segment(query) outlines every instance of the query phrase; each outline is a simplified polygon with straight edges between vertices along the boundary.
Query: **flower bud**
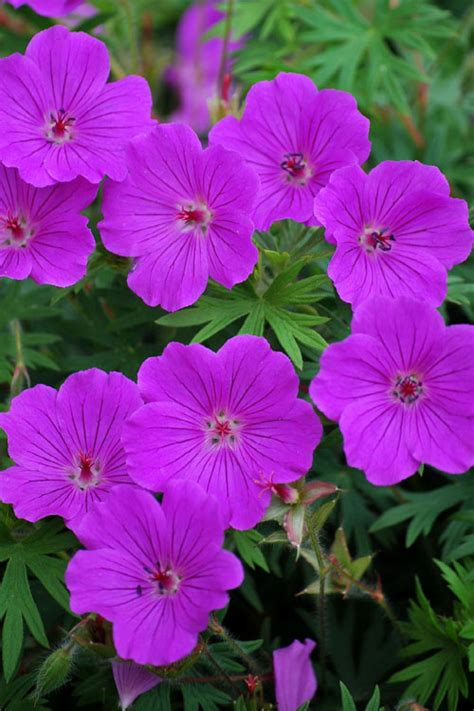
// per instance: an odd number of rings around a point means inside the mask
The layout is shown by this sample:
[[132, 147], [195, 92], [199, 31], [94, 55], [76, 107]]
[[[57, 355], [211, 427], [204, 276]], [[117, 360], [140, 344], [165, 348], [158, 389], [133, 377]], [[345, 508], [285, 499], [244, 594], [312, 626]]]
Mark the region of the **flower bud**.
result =
[[49, 693], [62, 686], [68, 681], [72, 668], [76, 649], [76, 645], [69, 643], [57, 649], [45, 659], [38, 673], [36, 687], [36, 693], [37, 697]]

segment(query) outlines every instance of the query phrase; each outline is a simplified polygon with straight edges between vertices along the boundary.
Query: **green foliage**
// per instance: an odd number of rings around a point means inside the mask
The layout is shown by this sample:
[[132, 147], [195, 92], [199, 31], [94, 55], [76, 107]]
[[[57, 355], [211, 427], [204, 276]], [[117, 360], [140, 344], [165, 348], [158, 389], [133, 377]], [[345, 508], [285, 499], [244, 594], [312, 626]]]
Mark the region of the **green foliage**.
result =
[[242, 531], [233, 530], [233, 536], [238, 554], [242, 559], [250, 568], [255, 569], [256, 566], [261, 568], [267, 572], [270, 572], [269, 568], [261, 549], [258, 544], [262, 542], [263, 536], [257, 530], [253, 529], [254, 530]]
[[[422, 704], [433, 698], [434, 710], [444, 708], [443, 703], [447, 704], [448, 711], [456, 711], [459, 707], [459, 696], [467, 697], [468, 681], [466, 670], [466, 646], [461, 637], [461, 624], [459, 619], [437, 615], [424, 593], [418, 580], [416, 586], [416, 601], [411, 600], [407, 622], [402, 625], [407, 637], [413, 641], [402, 651], [405, 657], [423, 657], [392, 676], [391, 682], [411, 682], [405, 692], [407, 697], [414, 695]], [[454, 593], [462, 600], [466, 601], [466, 593], [459, 578], [460, 568], [451, 571], [440, 563], [443, 573]], [[468, 598], [472, 610], [472, 589]]]
[[[343, 682], [340, 682], [340, 687], [342, 706], [342, 711], [357, 711], [355, 703], [349, 691]], [[365, 708], [365, 711], [383, 711], [380, 707], [380, 692], [378, 687], [376, 687], [372, 696]]]
[[76, 544], [73, 534], [62, 532], [63, 526], [61, 521], [53, 520], [35, 531], [24, 534], [18, 529], [9, 530], [4, 526], [0, 533], [0, 561], [8, 561], [0, 589], [0, 617], [4, 618], [2, 644], [3, 669], [6, 681], [10, 680], [15, 670], [22, 651], [24, 628], [24, 623], [39, 644], [48, 648], [48, 641], [38, 607], [32, 595], [28, 578], [28, 571], [34, 575], [60, 606], [69, 612], [68, 596], [63, 584], [65, 561], [52, 556]]
[[271, 328], [281, 346], [292, 360], [297, 368], [303, 368], [302, 345], [319, 354], [327, 346], [326, 340], [313, 328], [327, 322], [328, 318], [319, 315], [318, 310], [308, 305], [322, 298], [319, 289], [328, 281], [324, 274], [317, 274], [294, 281], [301, 271], [308, 263], [309, 257], [302, 257], [278, 273], [268, 285], [268, 276], [261, 265], [257, 270], [252, 280], [243, 285], [235, 287], [230, 291], [214, 283], [208, 289], [206, 295], [201, 297], [195, 306], [161, 317], [157, 322], [160, 326], [187, 327], [205, 324], [191, 339], [191, 343], [202, 343], [237, 321], [242, 322], [238, 334], [246, 333], [260, 336], [264, 335], [266, 326]]

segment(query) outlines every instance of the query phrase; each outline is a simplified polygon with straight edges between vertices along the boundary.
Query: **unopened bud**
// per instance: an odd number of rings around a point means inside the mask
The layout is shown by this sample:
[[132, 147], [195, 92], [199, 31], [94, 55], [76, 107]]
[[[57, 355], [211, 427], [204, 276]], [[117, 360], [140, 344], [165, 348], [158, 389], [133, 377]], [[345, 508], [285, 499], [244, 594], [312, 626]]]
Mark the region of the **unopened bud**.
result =
[[303, 540], [305, 524], [305, 508], [301, 505], [296, 505], [291, 507], [284, 517], [283, 525], [288, 537], [289, 542], [296, 547], [299, 548]]
[[312, 481], [312, 482], [305, 484], [301, 497], [301, 502], [305, 505], [309, 505], [321, 498], [335, 494], [338, 490], [338, 487], [334, 484], [330, 482], [316, 481]]
[[38, 673], [36, 687], [36, 695], [38, 698], [43, 695], [47, 694], [64, 685], [69, 679], [73, 664], [76, 647], [74, 644], [69, 643], [59, 648], [49, 655], [43, 663]]

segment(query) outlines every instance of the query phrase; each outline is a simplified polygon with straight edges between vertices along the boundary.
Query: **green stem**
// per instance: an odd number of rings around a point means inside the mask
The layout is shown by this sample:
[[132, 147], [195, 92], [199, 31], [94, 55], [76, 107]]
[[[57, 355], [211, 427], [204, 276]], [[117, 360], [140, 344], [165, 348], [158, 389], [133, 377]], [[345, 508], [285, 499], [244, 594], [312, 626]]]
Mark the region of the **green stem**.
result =
[[24, 357], [22, 335], [22, 328], [18, 319], [15, 319], [10, 322], [10, 329], [14, 339], [15, 347], [15, 366], [10, 388], [11, 396], [17, 395], [22, 389], [22, 379], [26, 380], [26, 385], [30, 388], [31, 383]]
[[223, 44], [218, 75], [218, 97], [221, 98], [227, 63], [229, 46], [230, 42], [232, 25], [232, 17], [234, 4], [234, 0], [228, 0], [226, 15], [226, 19]]
[[217, 618], [213, 617], [209, 627], [210, 631], [215, 635], [221, 638], [231, 649], [235, 654], [243, 660], [253, 674], [259, 676], [259, 668], [255, 661], [241, 646], [238, 641], [233, 638], [229, 631], [218, 622]]
[[316, 556], [319, 569], [319, 596], [318, 603], [319, 625], [319, 642], [322, 670], [324, 680], [325, 668], [325, 661], [327, 649], [326, 644], [326, 601], [325, 599], [326, 589], [327, 567], [325, 557], [317, 536], [308, 516], [307, 523], [311, 545]]
[[137, 73], [139, 69], [139, 53], [137, 33], [137, 25], [132, 3], [131, 0], [121, 0], [125, 15], [130, 53], [130, 64], [132, 73]]
[[210, 651], [208, 645], [204, 642], [204, 653], [210, 662], [213, 667], [215, 668], [221, 678], [226, 681], [233, 691], [240, 695], [241, 694], [241, 690], [234, 680], [218, 662]]

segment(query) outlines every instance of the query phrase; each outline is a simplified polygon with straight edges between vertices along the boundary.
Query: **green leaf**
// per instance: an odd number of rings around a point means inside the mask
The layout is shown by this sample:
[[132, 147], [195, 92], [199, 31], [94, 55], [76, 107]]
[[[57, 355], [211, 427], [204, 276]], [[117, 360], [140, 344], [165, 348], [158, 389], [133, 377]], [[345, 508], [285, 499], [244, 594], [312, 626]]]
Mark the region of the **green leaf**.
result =
[[241, 557], [250, 568], [255, 569], [255, 567], [259, 567], [269, 573], [270, 571], [267, 563], [261, 549], [258, 545], [263, 540], [263, 536], [255, 530], [242, 531], [234, 530], [233, 535], [237, 550]]
[[380, 691], [378, 685], [374, 691], [372, 696], [366, 706], [365, 711], [380, 711]]
[[351, 694], [347, 688], [341, 680], [339, 683], [340, 687], [342, 706], [342, 711], [357, 711], [356, 707]]
[[10, 680], [17, 666], [22, 649], [23, 637], [23, 620], [21, 612], [19, 608], [14, 605], [8, 607], [3, 625], [2, 644], [3, 672], [7, 682]]

